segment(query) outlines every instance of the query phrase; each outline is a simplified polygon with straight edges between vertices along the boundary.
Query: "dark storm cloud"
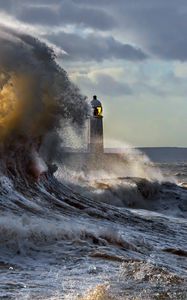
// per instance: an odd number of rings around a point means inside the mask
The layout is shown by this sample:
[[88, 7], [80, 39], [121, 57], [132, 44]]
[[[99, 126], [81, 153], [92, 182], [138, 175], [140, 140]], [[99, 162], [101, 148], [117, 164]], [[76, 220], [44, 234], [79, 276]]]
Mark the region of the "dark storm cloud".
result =
[[[166, 0], [164, 1], [159, 0], [155, 2], [154, 0], [148, 1], [143, 0], [140, 5], [135, 5], [129, 4], [126, 11], [124, 6], [125, 16], [120, 18], [121, 22], [121, 26], [124, 26], [125, 28], [129, 28], [137, 34], [144, 44], [144, 47], [148, 48], [152, 53], [157, 55], [158, 57], [166, 59], [187, 60], [187, 41], [186, 37], [187, 17], [187, 2], [181, 1]], [[119, 6], [117, 12], [120, 16]]]
[[98, 9], [89, 8], [81, 6], [76, 6], [73, 2], [69, 1], [65, 1], [62, 6], [61, 9], [60, 16], [63, 21], [67, 24], [82, 24], [82, 25], [98, 29], [105, 30], [109, 30], [115, 26], [115, 22], [112, 16], [106, 12], [103, 11], [98, 8]]
[[135, 0], [131, 1], [127, 0], [96, 0], [92, 1], [88, 0], [74, 0], [72, 1], [78, 5], [84, 5], [88, 7], [102, 8], [107, 12], [112, 14], [114, 18], [119, 21], [118, 31], [125, 34], [129, 30], [138, 37], [139, 44], [153, 54], [164, 59], [171, 59], [184, 61], [187, 60], [187, 40], [186, 36], [187, 20], [187, 0], [156, 0]]
[[23, 3], [19, 0], [15, 0], [15, 2], [9, 0], [5, 1], [6, 5], [2, 0], [0, 0], [0, 9], [7, 11], [13, 15], [20, 20], [29, 23], [33, 24], [50, 25], [54, 25], [56, 26], [73, 24], [85, 27], [89, 27], [102, 30], [109, 30], [115, 27], [117, 22], [114, 19], [110, 14], [98, 8], [91, 8], [77, 5], [70, 0], [54, 1], [51, 5], [51, 1], [32, 1], [32, 4], [26, 0]]
[[127, 60], [134, 61], [140, 61], [146, 59], [147, 55], [140, 49], [127, 44], [124, 44], [115, 39], [111, 36], [105, 37], [98, 35], [91, 34], [85, 37], [80, 36], [75, 34], [70, 34], [63, 32], [56, 35], [46, 36], [50, 41], [63, 48], [68, 54], [67, 59], [73, 60], [91, 61], [89, 60], [102, 61], [105, 59], [110, 59], [114, 58]]
[[128, 84], [124, 83], [122, 83], [116, 80], [111, 76], [103, 73], [98, 73], [100, 74], [97, 74], [94, 81], [93, 81], [86, 76], [80, 76], [78, 79], [78, 84], [81, 84], [86, 88], [94, 93], [95, 89], [98, 93], [104, 94], [107, 96], [119, 97], [120, 96], [126, 95], [130, 95], [133, 93], [132, 90]]
[[92, 1], [84, 0], [73, 0], [75, 3], [83, 5], [105, 8], [107, 12], [113, 12], [113, 16], [119, 20], [119, 24], [118, 31], [125, 32], [129, 30], [135, 34], [141, 42], [141, 46], [149, 50], [153, 54], [161, 58], [179, 60], [183, 61], [187, 60], [187, 40], [186, 36], [187, 20], [187, 0], [156, 0], [135, 0], [131, 1], [127, 0], [118, 0], [114, 1], [110, 0], [96, 0]]
[[11, 0], [6, 0], [8, 1], [4, 0], [0, 0], [0, 9], [1, 11], [5, 11], [6, 13], [6, 11], [14, 13], [12, 12], [13, 6], [13, 1]]
[[[152, 54], [164, 59], [171, 59], [184, 61], [187, 60], [187, 40], [186, 36], [187, 20], [187, 1], [185, 0], [133, 0], [96, 0], [92, 1], [88, 0], [33, 0], [32, 2], [28, 0], [0, 0], [0, 11], [5, 11], [26, 23], [59, 26], [70, 24], [80, 27], [89, 28], [103, 31], [107, 31], [111, 34], [115, 31], [119, 33], [125, 39], [126, 34], [132, 35], [139, 46], [139, 48], [144, 49]], [[118, 54], [118, 56], [124, 56]]]
[[60, 18], [58, 12], [53, 9], [52, 7], [48, 6], [44, 7], [34, 6], [29, 6], [24, 9], [23, 9], [19, 15], [19, 19], [24, 22], [32, 24], [49, 25], [56, 25], [60, 24]]

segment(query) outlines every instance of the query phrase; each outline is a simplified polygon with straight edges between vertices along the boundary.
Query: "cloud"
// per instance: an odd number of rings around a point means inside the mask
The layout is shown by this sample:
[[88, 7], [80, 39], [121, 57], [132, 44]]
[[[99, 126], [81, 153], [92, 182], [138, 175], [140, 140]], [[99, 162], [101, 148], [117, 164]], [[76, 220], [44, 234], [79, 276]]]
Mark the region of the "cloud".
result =
[[76, 80], [76, 82], [86, 89], [92, 91], [93, 93], [97, 92], [103, 95], [117, 97], [125, 95], [131, 95], [132, 91], [129, 85], [120, 81], [119, 81], [112, 77], [112, 75], [108, 75], [103, 73], [97, 73], [92, 77], [79, 75]]
[[[0, 0], [0, 11], [7, 12], [19, 20], [34, 25], [40, 25], [48, 27], [52, 25], [60, 29], [62, 26], [71, 25], [80, 29], [91, 29], [97, 31], [106, 31], [110, 36], [118, 36], [122, 45], [127, 38], [145, 52], [153, 56], [167, 60], [174, 60], [187, 61], [187, 41], [186, 37], [187, 17], [187, 5], [185, 0], [175, 1], [177, 0], [143, 0], [139, 1], [119, 0], [96, 0], [92, 1], [88, 0], [55, 0], [52, 2], [49, 0], [33, 0], [31, 4], [29, 0]], [[119, 51], [127, 52], [127, 48]], [[131, 48], [128, 52], [132, 53]], [[138, 56], [142, 56], [141, 52]], [[62, 37], [59, 34], [59, 39]], [[106, 50], [109, 50], [107, 45]], [[118, 48], [123, 49], [120, 46]]]
[[154, 56], [168, 60], [174, 60], [187, 61], [187, 41], [186, 37], [187, 17], [187, 4], [185, 0], [176, 1], [174, 0], [143, 0], [139, 1], [119, 0], [114, 1], [112, 0], [96, 0], [92, 1], [86, 0], [72, 0], [76, 5], [81, 7], [83, 5], [89, 8], [101, 9], [110, 15], [112, 15], [114, 20], [119, 24], [115, 32], [121, 36], [131, 36], [134, 40], [145, 52], [148, 51]]
[[65, 1], [61, 8], [61, 12], [60, 14], [63, 21], [67, 24], [77, 24], [97, 29], [103, 30], [109, 30], [115, 27], [116, 23], [113, 19], [112, 14], [108, 14], [106, 11], [102, 11], [98, 6], [98, 9], [93, 8], [89, 8], [81, 6], [76, 6], [70, 1]]
[[51, 7], [49, 6], [45, 6], [41, 7], [37, 6], [29, 6], [22, 9], [22, 10], [19, 14], [19, 19], [24, 22], [33, 24], [48, 25], [59, 25], [60, 23], [60, 17], [57, 11]]
[[[63, 37], [64, 45], [67, 49], [71, 45], [76, 48], [68, 51], [74, 59], [80, 59], [81, 51], [87, 61], [92, 56], [94, 60], [102, 60], [105, 56], [101, 49], [104, 47], [109, 51], [108, 58], [125, 58], [131, 56], [131, 60], [144, 58], [146, 52], [155, 57], [165, 60], [174, 60], [187, 61], [187, 41], [186, 37], [187, 17], [187, 6], [186, 1], [182, 0], [178, 2], [174, 0], [159, 0], [155, 2], [155, 0], [143, 0], [139, 1], [119, 0], [114, 1], [110, 0], [54, 0], [51, 5], [51, 0], [33, 0], [32, 3], [28, 0], [0, 0], [0, 11], [5, 12], [21, 21], [34, 26], [41, 25], [45, 27], [53, 26], [59, 30], [62, 30], [61, 26], [73, 25], [75, 29], [92, 29], [96, 31], [108, 31], [108, 38], [104, 37], [102, 42], [100, 36], [96, 41], [95, 37], [89, 36], [85, 38], [77, 37], [76, 35], [66, 36], [62, 34], [56, 35], [53, 39], [57, 45], [62, 44], [60, 39]], [[85, 41], [94, 47], [94, 49], [78, 44]], [[138, 45], [137, 49], [132, 46], [130, 42], [125, 42], [126, 38], [134, 44]], [[75, 38], [77, 46], [68, 39]], [[118, 40], [113, 37], [118, 35]], [[114, 57], [110, 54], [115, 52]], [[91, 51], [89, 56], [87, 51]]]
[[0, 0], [0, 10], [4, 12], [8, 12], [12, 14], [13, 2], [9, 0], [3, 1], [5, 0]]
[[76, 3], [89, 6], [100, 7], [108, 12], [113, 12], [113, 17], [119, 20], [118, 28], [117, 32], [124, 35], [129, 34], [137, 41], [141, 48], [148, 51], [153, 55], [166, 60], [174, 60], [187, 61], [187, 41], [186, 37], [187, 17], [187, 4], [185, 0], [176, 1], [174, 0], [143, 0], [139, 1], [119, 0], [114, 1], [110, 0], [105, 0], [101, 1], [97, 0], [93, 1], [85, 0], [72, 0]]
[[147, 6], [148, 2], [144, 0], [139, 6], [129, 6], [126, 11], [124, 18], [122, 18], [121, 12], [118, 11], [121, 21], [121, 26], [129, 27], [141, 38], [144, 45], [151, 52], [161, 58], [171, 60], [187, 60], [187, 40], [185, 37], [186, 33], [187, 19], [187, 7], [184, 1], [177, 2], [172, 0], [168, 1], [169, 0], [164, 1], [158, 0], [155, 4], [155, 1], [151, 0]]
[[132, 91], [130, 87], [125, 83], [118, 81], [111, 76], [110, 75], [102, 74], [98, 74], [96, 78], [96, 89], [107, 95], [116, 96], [127, 95], [131, 95], [132, 93]]
[[140, 49], [127, 44], [122, 43], [111, 36], [104, 37], [104, 36], [94, 34], [90, 34], [85, 37], [80, 36], [75, 34], [71, 34], [63, 32], [47, 36], [50, 41], [61, 47], [70, 55], [65, 58], [72, 60], [76, 60], [87, 61], [94, 60], [99, 62], [108, 59], [114, 59], [112, 58], [134, 61], [140, 61], [146, 59], [147, 55]]
[[112, 14], [109, 14], [105, 11], [99, 8], [87, 7], [78, 5], [70, 0], [55, 1], [52, 5], [50, 1], [33, 1], [31, 5], [27, 0], [24, 3], [19, 0], [15, 0], [15, 2], [8, 0], [6, 1], [0, 0], [0, 9], [4, 11], [8, 11], [12, 15], [16, 16], [20, 20], [28, 23], [44, 25], [53, 25], [57, 26], [73, 24], [87, 28], [88, 27], [105, 31], [105, 30], [109, 30], [115, 27], [117, 22], [113, 19]]

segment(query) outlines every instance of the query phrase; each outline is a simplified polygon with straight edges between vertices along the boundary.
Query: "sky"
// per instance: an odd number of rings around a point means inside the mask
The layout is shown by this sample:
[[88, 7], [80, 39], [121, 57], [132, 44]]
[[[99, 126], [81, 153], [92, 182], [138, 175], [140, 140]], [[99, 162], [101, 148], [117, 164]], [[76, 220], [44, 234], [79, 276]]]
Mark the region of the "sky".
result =
[[129, 143], [135, 146], [178, 146], [187, 147], [187, 37], [186, 33], [187, 23], [187, 0], [78, 0], [0, 0], [0, 23], [21, 29], [42, 39], [51, 45], [58, 52], [58, 62], [68, 73], [70, 78], [90, 100], [95, 93], [103, 104], [104, 114], [105, 146], [109, 147], [122, 146]]

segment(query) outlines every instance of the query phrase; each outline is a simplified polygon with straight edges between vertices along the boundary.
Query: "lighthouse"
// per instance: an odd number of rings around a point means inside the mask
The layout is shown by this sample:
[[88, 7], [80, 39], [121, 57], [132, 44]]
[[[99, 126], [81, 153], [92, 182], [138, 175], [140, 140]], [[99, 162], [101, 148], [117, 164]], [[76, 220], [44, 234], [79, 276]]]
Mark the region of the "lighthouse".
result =
[[97, 99], [97, 96], [93, 96], [93, 100], [91, 101], [92, 113], [91, 111], [90, 122], [90, 136], [89, 141], [90, 139], [89, 145], [89, 149], [90, 153], [95, 154], [101, 154], [104, 152], [103, 139], [103, 110], [101, 102]]

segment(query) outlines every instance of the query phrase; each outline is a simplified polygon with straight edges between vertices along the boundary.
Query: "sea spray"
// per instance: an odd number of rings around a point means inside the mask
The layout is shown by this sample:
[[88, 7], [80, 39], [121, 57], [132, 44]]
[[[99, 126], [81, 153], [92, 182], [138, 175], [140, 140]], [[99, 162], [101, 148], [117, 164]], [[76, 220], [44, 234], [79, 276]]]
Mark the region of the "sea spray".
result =
[[[66, 73], [55, 61], [55, 55], [54, 51], [41, 41], [20, 31], [2, 26], [0, 28], [0, 40], [1, 44], [0, 55], [0, 99], [2, 104], [0, 108], [0, 135], [2, 151], [11, 151], [11, 153], [18, 148], [21, 143], [26, 150], [24, 155], [33, 157], [33, 154], [29, 154], [31, 148], [38, 152], [44, 142], [45, 146], [40, 154], [45, 159], [50, 156], [50, 163], [58, 158], [56, 152], [60, 153], [62, 149], [60, 146], [63, 142], [63, 136], [64, 124], [68, 122], [72, 129], [79, 132], [80, 136], [89, 112], [89, 106], [85, 97], [81, 95], [77, 87], [70, 82]], [[49, 156], [48, 152], [51, 148], [50, 145], [54, 139], [50, 138], [54, 135], [57, 141], [58, 149], [54, 148]], [[47, 143], [45, 142], [48, 136]]]

